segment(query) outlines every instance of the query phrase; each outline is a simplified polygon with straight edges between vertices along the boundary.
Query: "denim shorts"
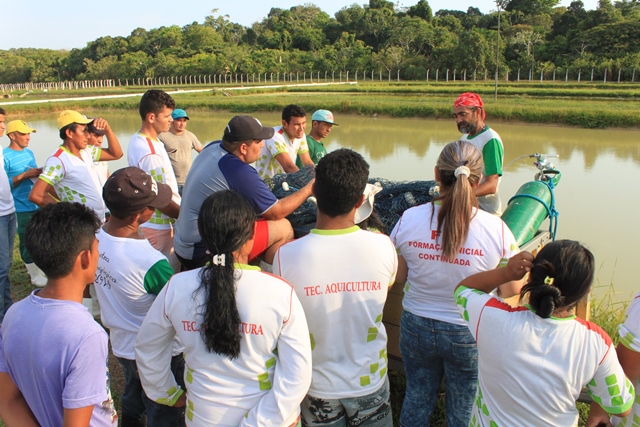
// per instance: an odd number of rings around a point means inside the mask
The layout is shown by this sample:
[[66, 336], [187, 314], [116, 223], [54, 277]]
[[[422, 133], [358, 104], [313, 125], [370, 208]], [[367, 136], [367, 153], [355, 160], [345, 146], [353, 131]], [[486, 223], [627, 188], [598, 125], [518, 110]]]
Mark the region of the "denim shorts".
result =
[[475, 340], [467, 327], [418, 316], [404, 310], [401, 319], [400, 348], [406, 372], [406, 392], [400, 418], [401, 427], [429, 426], [429, 418], [436, 404], [439, 387], [444, 376], [447, 427], [468, 427], [478, 384], [478, 355]]
[[301, 405], [301, 419], [303, 427], [312, 426], [335, 427], [359, 426], [370, 427], [392, 427], [393, 423], [390, 402], [390, 391], [388, 376], [382, 386], [375, 392], [361, 397], [337, 399], [324, 399], [307, 395]]

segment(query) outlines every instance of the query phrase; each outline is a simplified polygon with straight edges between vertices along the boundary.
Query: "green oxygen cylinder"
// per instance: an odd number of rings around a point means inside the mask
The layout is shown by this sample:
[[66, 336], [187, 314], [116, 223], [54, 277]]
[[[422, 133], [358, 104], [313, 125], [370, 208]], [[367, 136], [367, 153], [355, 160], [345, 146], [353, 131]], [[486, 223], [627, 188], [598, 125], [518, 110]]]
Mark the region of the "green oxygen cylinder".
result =
[[[552, 193], [552, 189], [544, 182], [536, 180], [523, 184], [509, 202], [507, 207], [501, 217], [513, 233], [518, 245], [521, 246], [533, 238], [536, 234], [541, 224], [548, 216], [547, 207], [551, 207]], [[560, 179], [561, 175], [559, 171], [545, 171], [545, 173], [552, 172], [551, 182], [553, 182], [553, 188], [557, 185]]]

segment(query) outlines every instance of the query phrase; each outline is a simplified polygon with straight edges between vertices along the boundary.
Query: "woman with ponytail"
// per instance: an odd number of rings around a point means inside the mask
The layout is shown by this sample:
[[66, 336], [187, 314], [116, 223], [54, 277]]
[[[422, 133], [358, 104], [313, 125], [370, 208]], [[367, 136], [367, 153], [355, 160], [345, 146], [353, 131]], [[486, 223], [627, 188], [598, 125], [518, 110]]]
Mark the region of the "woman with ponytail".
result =
[[[136, 343], [136, 354], [142, 383], [148, 396], [162, 404], [186, 404], [186, 425], [191, 427], [210, 426], [294, 426], [298, 424], [299, 406], [309, 387], [311, 376], [311, 352], [308, 328], [302, 307], [291, 286], [282, 279], [260, 272], [259, 268], [247, 265], [255, 228], [255, 211], [248, 200], [235, 191], [225, 190], [214, 193], [205, 200], [199, 213], [198, 227], [211, 259], [205, 267], [175, 275], [157, 297], [140, 330]], [[175, 382], [168, 369], [171, 342], [175, 336], [184, 344], [186, 396]]]
[[[465, 427], [469, 425], [477, 384], [477, 352], [474, 340], [458, 312], [453, 299], [454, 287], [464, 278], [471, 274], [496, 268], [502, 260], [518, 252], [514, 237], [500, 218], [478, 209], [478, 203], [474, 190], [480, 181], [483, 168], [482, 153], [469, 142], [457, 141], [444, 146], [435, 168], [435, 177], [441, 192], [431, 203], [409, 209], [403, 215], [391, 234], [399, 255], [399, 267], [396, 283], [404, 284], [403, 312], [401, 317], [400, 348], [407, 375], [407, 386], [399, 424], [404, 427], [428, 426], [430, 416], [435, 406], [441, 380], [445, 378], [446, 419], [449, 427]], [[508, 287], [501, 289], [510, 296], [512, 284]]]
[[[606, 411], [618, 416], [630, 414], [634, 398], [634, 389], [618, 361], [611, 338], [599, 326], [576, 317], [574, 311], [578, 301], [590, 292], [594, 274], [594, 259], [592, 253], [576, 241], [561, 240], [547, 244], [535, 258], [528, 252], [521, 252], [510, 259], [505, 267], [473, 275], [461, 281], [455, 292], [456, 303], [477, 343], [479, 356], [479, 381], [478, 394], [473, 409], [473, 425], [512, 426], [517, 425], [571, 427], [578, 424], [578, 414], [575, 403], [584, 386], [594, 402], [586, 427], [610, 425]], [[529, 302], [524, 307], [512, 308], [489, 294], [501, 284], [523, 278], [529, 272], [527, 284], [521, 290], [521, 302]]]

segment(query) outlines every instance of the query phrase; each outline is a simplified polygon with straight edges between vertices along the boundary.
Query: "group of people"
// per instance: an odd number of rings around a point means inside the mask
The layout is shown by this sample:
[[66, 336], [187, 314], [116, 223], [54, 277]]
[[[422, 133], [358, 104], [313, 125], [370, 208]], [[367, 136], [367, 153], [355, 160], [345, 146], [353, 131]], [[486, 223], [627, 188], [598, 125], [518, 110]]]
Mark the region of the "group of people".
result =
[[[587, 426], [609, 424], [609, 414], [622, 416], [621, 426], [640, 413], [634, 405], [634, 388], [640, 376], [640, 305], [632, 302], [616, 353], [610, 338], [598, 326], [575, 317], [573, 307], [592, 287], [594, 264], [592, 253], [575, 241], [558, 241], [547, 245], [536, 256], [520, 251], [510, 230], [500, 218], [499, 186], [504, 149], [499, 135], [485, 124], [485, 108], [479, 95], [465, 92], [453, 104], [454, 119], [464, 137], [444, 147], [433, 170], [440, 194], [430, 203], [407, 210], [389, 236], [359, 225], [371, 212], [376, 190], [368, 183], [369, 165], [359, 153], [343, 148], [327, 153], [321, 141], [336, 123], [330, 111], [320, 109], [313, 114], [311, 134], [305, 138], [306, 112], [295, 104], [283, 108], [282, 125], [270, 129], [251, 116], [232, 117], [219, 140], [203, 146], [185, 127], [188, 117], [165, 92], [150, 89], [140, 101], [141, 128], [128, 143], [128, 165], [101, 181], [97, 163], [124, 155], [107, 121], [88, 118], [72, 110], [61, 113], [57, 121], [63, 143], [42, 168], [9, 152], [11, 163], [29, 165], [18, 173], [0, 171], [0, 225], [7, 240], [16, 222], [11, 197], [35, 203], [26, 207], [19, 243], [46, 284], [6, 312], [11, 300], [6, 283], [0, 330], [0, 416], [7, 426], [118, 425], [109, 387], [107, 334], [81, 304], [88, 285], [93, 283], [113, 352], [123, 370], [122, 426], [153, 426], [392, 426], [386, 331], [381, 319], [389, 288], [395, 284], [404, 287], [400, 345], [408, 381], [399, 424], [405, 427], [427, 426], [444, 378], [448, 426], [576, 425], [575, 400], [584, 385], [594, 400]], [[264, 182], [279, 173], [290, 173], [313, 167], [315, 179], [279, 200]], [[296, 241], [287, 216], [312, 195], [319, 208], [315, 228]], [[7, 124], [12, 150], [25, 150], [32, 130], [24, 122]], [[528, 305], [512, 308], [500, 299], [517, 295]], [[108, 148], [88, 144], [90, 133], [108, 139]], [[0, 111], [0, 135], [4, 129], [4, 111]], [[191, 149], [200, 152], [191, 166]]]

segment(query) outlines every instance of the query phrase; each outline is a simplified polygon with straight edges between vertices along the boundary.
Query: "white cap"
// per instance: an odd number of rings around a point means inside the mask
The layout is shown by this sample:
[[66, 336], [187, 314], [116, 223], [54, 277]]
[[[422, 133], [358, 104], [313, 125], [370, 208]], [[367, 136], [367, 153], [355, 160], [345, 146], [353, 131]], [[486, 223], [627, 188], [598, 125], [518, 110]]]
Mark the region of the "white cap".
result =
[[384, 189], [378, 181], [374, 184], [368, 183], [365, 188], [363, 192], [365, 198], [363, 203], [356, 211], [354, 220], [355, 224], [358, 224], [365, 220], [370, 216], [373, 211], [374, 204], [375, 200], [375, 195]]

